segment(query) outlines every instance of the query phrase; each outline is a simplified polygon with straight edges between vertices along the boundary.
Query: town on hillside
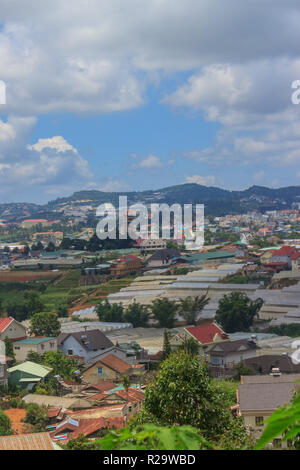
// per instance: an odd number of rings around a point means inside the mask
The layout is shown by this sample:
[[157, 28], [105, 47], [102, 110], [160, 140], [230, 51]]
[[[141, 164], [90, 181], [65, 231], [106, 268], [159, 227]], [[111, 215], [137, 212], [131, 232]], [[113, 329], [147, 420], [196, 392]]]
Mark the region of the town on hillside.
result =
[[[185, 239], [139, 239], [128, 242], [128, 247], [114, 246], [124, 241], [112, 241], [112, 246], [104, 247], [91, 227], [76, 226], [77, 232], [69, 233], [70, 223], [51, 229], [51, 221], [25, 220], [20, 224], [1, 225], [0, 278], [0, 339], [5, 346], [0, 365], [0, 448], [83, 449], [101, 448], [101, 443], [110, 433], [149, 422], [174, 425], [188, 425], [202, 429], [208, 446], [227, 449], [251, 448], [263, 438], [268, 418], [280, 407], [293, 402], [300, 377], [300, 282], [300, 209], [291, 209], [264, 212], [252, 211], [246, 214], [217, 217], [208, 216], [205, 220], [205, 245], [197, 251], [186, 250]], [[225, 420], [215, 427], [201, 418], [203, 403], [207, 398], [214, 402]], [[287, 439], [282, 433], [265, 443], [267, 448], [296, 448], [298, 439]], [[198, 378], [197, 387], [193, 385], [194, 373]], [[182, 378], [182, 366], [186, 372]]]

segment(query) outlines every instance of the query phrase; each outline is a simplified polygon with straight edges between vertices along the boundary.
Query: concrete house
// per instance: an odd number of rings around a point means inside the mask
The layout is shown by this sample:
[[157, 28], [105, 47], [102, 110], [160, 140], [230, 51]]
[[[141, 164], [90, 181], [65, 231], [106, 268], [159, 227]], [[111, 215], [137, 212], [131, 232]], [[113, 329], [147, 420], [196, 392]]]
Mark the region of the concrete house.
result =
[[49, 351], [57, 352], [57, 342], [56, 338], [48, 337], [33, 337], [31, 338], [27, 338], [13, 342], [13, 346], [15, 357], [18, 362], [22, 362], [26, 360], [28, 353], [32, 351], [42, 355]]
[[133, 382], [137, 381], [138, 375], [145, 372], [145, 366], [141, 364], [130, 364], [116, 356], [116, 355], [112, 353], [100, 358], [96, 358], [85, 365], [82, 374], [84, 381], [92, 384], [96, 384], [100, 381], [107, 381], [120, 382], [122, 375], [126, 375], [130, 377]]
[[113, 347], [114, 347], [113, 343], [99, 330], [89, 330], [84, 332], [61, 333], [57, 339], [57, 343], [58, 349], [62, 351], [65, 355], [78, 357], [85, 362], [88, 362], [100, 354]]
[[12, 317], [9, 317], [5, 318], [0, 318], [0, 340], [5, 341], [3, 340], [7, 337], [12, 341], [20, 339], [26, 338], [27, 334], [27, 329], [22, 324], [17, 321]]
[[248, 339], [244, 339], [233, 341], [226, 341], [220, 342], [211, 347], [209, 351], [210, 360], [209, 365], [209, 371], [212, 376], [215, 377], [226, 375], [231, 375], [230, 372], [234, 372], [234, 366], [239, 363], [244, 361], [245, 359], [252, 358], [256, 356], [256, 351], [258, 348], [257, 343], [250, 338]]
[[[238, 400], [238, 414], [243, 416], [245, 424], [248, 429], [257, 440], [259, 438], [265, 426], [264, 421], [278, 408], [291, 401], [296, 390], [299, 390], [299, 386], [300, 374], [282, 374], [276, 369], [269, 375], [241, 376], [241, 383], [238, 388], [237, 394]], [[281, 447], [280, 439], [277, 439], [272, 443], [274, 447]]]
[[202, 354], [216, 343], [224, 342], [229, 340], [229, 336], [222, 330], [220, 326], [215, 323], [206, 324], [190, 327], [186, 327], [179, 333], [172, 338], [171, 342], [171, 346], [175, 348], [183, 343], [186, 339], [193, 338], [199, 344], [200, 350]]

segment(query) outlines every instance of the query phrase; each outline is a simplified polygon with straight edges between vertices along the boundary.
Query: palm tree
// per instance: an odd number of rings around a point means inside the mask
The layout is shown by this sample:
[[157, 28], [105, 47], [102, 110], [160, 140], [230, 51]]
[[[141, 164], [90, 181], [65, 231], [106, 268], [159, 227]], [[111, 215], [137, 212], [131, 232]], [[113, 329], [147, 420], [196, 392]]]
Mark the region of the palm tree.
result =
[[128, 400], [128, 391], [130, 387], [131, 383], [129, 376], [125, 375], [122, 375], [121, 380], [121, 382], [127, 395], [127, 402]]
[[200, 296], [193, 297], [189, 297], [180, 300], [179, 310], [180, 314], [185, 320], [188, 325], [197, 325], [197, 316], [209, 302], [211, 300], [207, 296], [207, 291], [204, 295]]
[[183, 342], [179, 347], [178, 349], [184, 350], [184, 351], [193, 356], [194, 356], [198, 355], [199, 351], [199, 344], [194, 338], [190, 337], [191, 338], [185, 338]]

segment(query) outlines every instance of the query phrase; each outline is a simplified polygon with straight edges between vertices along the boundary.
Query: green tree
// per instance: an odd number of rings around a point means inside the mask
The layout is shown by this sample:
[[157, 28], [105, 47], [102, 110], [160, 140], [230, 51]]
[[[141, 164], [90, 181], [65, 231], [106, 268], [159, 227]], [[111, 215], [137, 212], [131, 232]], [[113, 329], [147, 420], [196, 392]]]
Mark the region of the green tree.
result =
[[206, 305], [208, 304], [210, 300], [207, 296], [207, 294], [201, 296], [191, 297], [187, 297], [183, 299], [180, 299], [179, 308], [179, 314], [184, 318], [188, 325], [196, 325], [198, 316]]
[[230, 294], [226, 295], [219, 301], [219, 305], [216, 314], [216, 321], [223, 327], [226, 332], [231, 333], [239, 331], [248, 331], [252, 325], [255, 317], [258, 317], [258, 314], [263, 304], [263, 300], [259, 298], [254, 301], [250, 300], [245, 294], [238, 292], [233, 292]]
[[110, 304], [106, 298], [105, 301], [100, 303], [97, 307], [96, 311], [98, 316], [99, 320], [105, 322], [122, 322], [124, 321], [123, 316], [123, 309], [122, 305], [116, 304]]
[[4, 412], [1, 408], [0, 411], [0, 436], [6, 436], [14, 434], [11, 428], [11, 423], [9, 418]]
[[143, 327], [147, 326], [149, 315], [148, 307], [144, 305], [138, 303], [134, 301], [134, 303], [130, 304], [126, 310], [124, 314], [124, 320], [127, 322], [132, 323], [133, 327], [137, 328], [138, 327]]
[[191, 338], [185, 338], [182, 343], [178, 348], [179, 350], [183, 350], [189, 354], [193, 356], [197, 356], [199, 353], [199, 344], [194, 338], [190, 337]]
[[151, 312], [155, 319], [158, 321], [159, 327], [164, 328], [173, 328], [175, 321], [175, 317], [178, 311], [178, 307], [175, 301], [170, 300], [167, 298], [161, 298], [163, 299], [158, 298], [153, 301], [151, 305]]
[[29, 291], [24, 293], [24, 303], [28, 316], [30, 316], [38, 312], [40, 312], [44, 310], [45, 306], [42, 300], [41, 299], [40, 294], [36, 291]]
[[75, 380], [77, 378], [74, 374], [75, 371], [80, 370], [80, 366], [78, 362], [75, 358], [70, 357], [66, 357], [61, 351], [49, 351], [44, 354], [43, 359], [43, 364], [53, 369], [52, 375], [59, 375], [63, 378], [71, 380]]
[[30, 319], [30, 326], [31, 334], [35, 334], [36, 336], [40, 336], [57, 337], [60, 332], [60, 323], [56, 314], [49, 312], [44, 312], [40, 313], [35, 313]]
[[171, 335], [167, 330], [164, 330], [163, 341], [163, 349], [162, 360], [164, 360], [170, 355], [172, 351], [170, 343]]
[[60, 318], [67, 318], [68, 316], [68, 307], [67, 303], [61, 303], [57, 305], [56, 310], [57, 316]]
[[47, 421], [47, 417], [48, 411], [47, 407], [41, 407], [35, 403], [31, 403], [26, 405], [26, 415], [24, 421], [34, 426], [34, 431], [37, 432], [41, 432], [45, 431], [45, 426]]
[[35, 351], [29, 351], [27, 354], [26, 360], [32, 362], [39, 364], [43, 364], [43, 356], [42, 356], [38, 353]]
[[[190, 425], [202, 430], [207, 435], [211, 435], [215, 436], [223, 432], [230, 427], [231, 417], [229, 411], [225, 408], [222, 400], [222, 396], [214, 386], [212, 381], [208, 375], [206, 365], [201, 365], [197, 359], [184, 351], [176, 351], [169, 356], [166, 360], [161, 363], [156, 380], [151, 384], [146, 389], [143, 409], [151, 422], [169, 426], [178, 425]], [[143, 423], [143, 414], [140, 419]]]
[[4, 340], [5, 348], [5, 352], [6, 356], [11, 357], [15, 362], [15, 354], [13, 346], [13, 344], [7, 336], [6, 336]]

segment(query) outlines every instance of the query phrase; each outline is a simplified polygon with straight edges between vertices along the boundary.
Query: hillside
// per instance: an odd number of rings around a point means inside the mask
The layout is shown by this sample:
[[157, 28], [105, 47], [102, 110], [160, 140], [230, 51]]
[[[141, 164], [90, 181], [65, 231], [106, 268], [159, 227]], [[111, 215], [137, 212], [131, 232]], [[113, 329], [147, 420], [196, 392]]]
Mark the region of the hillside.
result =
[[256, 209], [261, 211], [281, 209], [289, 207], [296, 202], [300, 203], [300, 186], [293, 186], [275, 189], [261, 186], [254, 186], [242, 191], [232, 191], [215, 187], [208, 187], [196, 184], [183, 184], [160, 189], [135, 192], [106, 192], [94, 190], [89, 190], [76, 192], [69, 197], [59, 198], [42, 205], [23, 203], [0, 204], [0, 219], [12, 222], [32, 217], [37, 218], [60, 218], [61, 214], [55, 211], [65, 205], [79, 206], [90, 205], [94, 207], [100, 204], [109, 202], [118, 207], [119, 195], [127, 195], [129, 204], [140, 202], [145, 204], [160, 203], [198, 204], [203, 203], [207, 215], [221, 216], [230, 213], [242, 213]]

